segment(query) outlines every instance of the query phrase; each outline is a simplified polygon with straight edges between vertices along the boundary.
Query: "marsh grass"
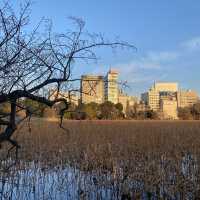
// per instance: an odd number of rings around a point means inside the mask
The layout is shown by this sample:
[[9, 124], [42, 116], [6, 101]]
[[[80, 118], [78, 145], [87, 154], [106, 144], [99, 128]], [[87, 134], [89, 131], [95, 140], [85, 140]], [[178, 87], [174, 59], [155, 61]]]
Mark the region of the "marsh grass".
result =
[[[61, 177], [67, 177], [74, 172], [74, 181], [77, 185], [67, 193], [75, 193], [66, 199], [72, 199], [76, 198], [83, 199], [162, 199], [194, 199], [200, 197], [200, 122], [198, 121], [65, 121], [64, 124], [65, 129], [60, 129], [57, 122], [53, 120], [49, 121], [47, 120], [33, 119], [30, 133], [26, 123], [16, 136], [21, 145], [18, 164], [14, 166], [13, 170], [7, 172], [3, 171], [5, 163], [1, 162], [1, 187], [3, 180], [14, 179], [20, 170], [26, 171], [32, 169], [35, 174], [39, 173], [43, 180], [41, 187], [51, 188], [45, 179], [53, 169], [55, 179], [51, 185], [57, 183], [56, 187], [63, 186], [63, 191], [67, 191], [67, 184], [70, 185], [68, 178], [61, 179]], [[1, 151], [1, 160], [4, 160], [4, 158], [7, 146], [6, 143]], [[23, 182], [30, 183], [30, 178], [24, 173], [22, 178], [27, 180]], [[64, 197], [58, 196], [52, 199], [65, 199], [66, 193]], [[65, 169], [70, 169], [67, 176], [64, 176]], [[38, 181], [31, 183], [37, 187]], [[57, 190], [49, 196], [56, 195]]]

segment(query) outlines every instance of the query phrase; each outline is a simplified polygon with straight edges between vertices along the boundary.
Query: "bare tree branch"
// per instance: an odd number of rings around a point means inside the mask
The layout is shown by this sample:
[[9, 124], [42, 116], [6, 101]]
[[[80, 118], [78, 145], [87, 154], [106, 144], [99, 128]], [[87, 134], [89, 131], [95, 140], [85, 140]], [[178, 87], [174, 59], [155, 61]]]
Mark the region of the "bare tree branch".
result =
[[[26, 26], [28, 24], [30, 14], [29, 9], [31, 4], [27, 1], [18, 13], [15, 13], [9, 3], [5, 3], [0, 10], [0, 104], [9, 103], [10, 107], [10, 113], [0, 113], [0, 124], [6, 127], [0, 134], [0, 144], [5, 141], [7, 141], [16, 148], [16, 155], [19, 145], [12, 137], [19, 124], [27, 118], [27, 117], [20, 119], [17, 118], [18, 109], [27, 111], [31, 114], [32, 111], [27, 107], [18, 103], [19, 100], [26, 98], [46, 105], [50, 107], [59, 102], [63, 102], [65, 106], [60, 111], [61, 120], [60, 121], [60, 127], [62, 127], [62, 122], [64, 113], [68, 108], [70, 104], [70, 100], [65, 98], [60, 98], [57, 95], [55, 99], [51, 100], [46, 96], [41, 94], [43, 89], [50, 88], [52, 85], [57, 86], [57, 93], [58, 94], [63, 84], [69, 84], [76, 81], [80, 81], [80, 78], [72, 78], [72, 65], [76, 63], [79, 60], [87, 61], [90, 60], [98, 60], [94, 49], [101, 47], [108, 47], [112, 48], [121, 47], [136, 49], [134, 46], [125, 42], [117, 41], [112, 42], [105, 40], [101, 34], [90, 34], [85, 30], [85, 24], [83, 20], [76, 18], [71, 18], [76, 25], [76, 29], [63, 34], [53, 34], [51, 27], [49, 27], [46, 34], [38, 34], [39, 27], [42, 25], [43, 20], [42, 19], [32, 32], [27, 33]], [[70, 91], [74, 91], [73, 87]]]

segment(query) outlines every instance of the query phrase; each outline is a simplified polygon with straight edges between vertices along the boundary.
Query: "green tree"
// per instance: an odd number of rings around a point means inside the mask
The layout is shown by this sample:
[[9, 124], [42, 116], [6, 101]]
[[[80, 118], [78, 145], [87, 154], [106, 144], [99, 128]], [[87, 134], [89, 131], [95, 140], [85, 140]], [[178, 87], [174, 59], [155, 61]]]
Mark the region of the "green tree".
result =
[[115, 104], [116, 109], [120, 111], [118, 112], [123, 112], [123, 105], [120, 103], [116, 103], [118, 104]]
[[145, 118], [150, 119], [155, 119], [153, 120], [159, 119], [158, 113], [152, 110], [145, 111], [146, 113], [145, 114]]
[[147, 117], [145, 115], [147, 114], [143, 111], [138, 111], [135, 116], [135, 119], [142, 120], [143, 120]]
[[[77, 109], [77, 106], [73, 103], [72, 102], [69, 106], [69, 108], [65, 111], [64, 116], [64, 118], [69, 119], [76, 119], [76, 117], [75, 113]], [[57, 111], [58, 113], [60, 112], [58, 111]]]
[[109, 101], [107, 101], [103, 103], [100, 106], [100, 113], [99, 118], [102, 119], [115, 119], [119, 118], [119, 111], [116, 109], [115, 104]]
[[85, 120], [87, 117], [86, 113], [82, 111], [78, 110], [75, 110], [77, 111], [71, 114], [71, 115], [73, 119], [80, 120]]
[[194, 119], [198, 119], [199, 121], [200, 117], [200, 102], [199, 102], [195, 104], [194, 104], [192, 108], [192, 113], [194, 117]]
[[178, 111], [178, 115], [179, 119], [186, 120], [188, 120], [193, 119], [192, 112], [191, 113], [191, 108], [187, 107], [183, 108], [179, 108]]
[[32, 113], [32, 115], [39, 116], [39, 117], [43, 117], [44, 115], [45, 110], [47, 107], [46, 105], [36, 101], [34, 101], [30, 99], [25, 99], [23, 103], [27, 109], [26, 108], [27, 114]]
[[123, 111], [123, 105], [121, 103], [117, 103], [116, 105], [115, 103], [115, 108], [116, 108], [118, 113], [117, 116], [118, 120], [120, 117], [120, 119], [125, 118], [125, 115]]
[[92, 102], [88, 104], [80, 104], [75, 111], [75, 113], [73, 115], [75, 119], [97, 119], [97, 117], [99, 109], [99, 105], [97, 103], [93, 102]]
[[95, 107], [94, 108], [92, 104], [86, 104], [83, 109], [83, 110], [86, 114], [86, 118], [89, 119], [96, 119], [96, 115], [97, 115]]

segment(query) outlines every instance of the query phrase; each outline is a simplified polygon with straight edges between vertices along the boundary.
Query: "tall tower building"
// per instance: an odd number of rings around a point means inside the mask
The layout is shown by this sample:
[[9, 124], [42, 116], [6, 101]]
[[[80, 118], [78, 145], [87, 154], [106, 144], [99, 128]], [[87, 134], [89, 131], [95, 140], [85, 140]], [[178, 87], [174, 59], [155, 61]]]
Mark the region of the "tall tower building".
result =
[[118, 71], [113, 69], [110, 69], [105, 78], [105, 100], [108, 101], [113, 102], [114, 104], [118, 103]]
[[81, 103], [89, 103], [94, 102], [100, 104], [104, 102], [104, 78], [103, 76], [87, 75], [83, 75], [81, 78]]
[[186, 90], [180, 90], [178, 93], [178, 107], [190, 107], [194, 105], [194, 104], [198, 102], [198, 95], [196, 91], [188, 90], [184, 91]]
[[149, 105], [149, 106], [152, 110], [157, 111], [161, 109], [161, 104], [160, 106], [161, 100], [161, 99], [170, 97], [175, 97], [177, 98], [178, 87], [178, 83], [168, 82], [157, 82], [159, 83], [154, 83], [154, 84], [148, 92], [144, 93], [143, 93], [141, 97], [145, 104]]
[[163, 114], [163, 118], [166, 119], [176, 119], [178, 118], [177, 113], [178, 103], [177, 103], [178, 83], [169, 82], [165, 82], [159, 83], [161, 82], [157, 83], [154, 83], [154, 84], [149, 91], [143, 94], [142, 95], [142, 99], [144, 103], [150, 107], [150, 109], [154, 110], [155, 111], [161, 111]]
[[153, 88], [152, 88], [147, 92], [142, 94], [141, 97], [142, 101], [152, 109], [152, 110], [157, 111], [160, 109], [160, 98], [159, 91], [157, 91]]

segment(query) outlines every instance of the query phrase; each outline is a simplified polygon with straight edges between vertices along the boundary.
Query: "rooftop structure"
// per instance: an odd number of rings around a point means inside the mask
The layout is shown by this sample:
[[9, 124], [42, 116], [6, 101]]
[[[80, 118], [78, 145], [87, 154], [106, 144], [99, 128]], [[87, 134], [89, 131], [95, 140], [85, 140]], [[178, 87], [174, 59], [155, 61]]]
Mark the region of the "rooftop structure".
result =
[[153, 90], [161, 92], [178, 92], [178, 83], [174, 82], [156, 82], [152, 88]]

